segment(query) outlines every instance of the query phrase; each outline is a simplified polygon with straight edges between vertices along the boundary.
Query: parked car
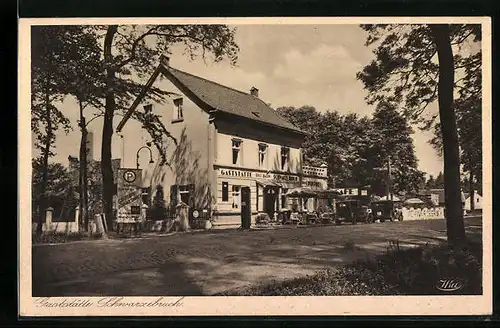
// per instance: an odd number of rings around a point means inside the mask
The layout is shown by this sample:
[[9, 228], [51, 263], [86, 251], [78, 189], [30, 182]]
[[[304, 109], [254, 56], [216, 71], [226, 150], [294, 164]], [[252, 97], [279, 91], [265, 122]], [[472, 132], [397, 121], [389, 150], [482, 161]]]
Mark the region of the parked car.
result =
[[402, 211], [403, 203], [399, 201], [387, 200], [380, 200], [372, 202], [370, 206], [373, 217], [373, 221], [379, 220], [381, 222], [385, 222], [385, 220], [389, 220], [392, 222], [396, 220], [403, 221], [403, 215]]
[[370, 223], [371, 214], [371, 210], [368, 206], [363, 204], [360, 200], [356, 199], [344, 199], [336, 202], [336, 210], [335, 223], [338, 225], [344, 222], [349, 222], [353, 224], [357, 224], [359, 222]]

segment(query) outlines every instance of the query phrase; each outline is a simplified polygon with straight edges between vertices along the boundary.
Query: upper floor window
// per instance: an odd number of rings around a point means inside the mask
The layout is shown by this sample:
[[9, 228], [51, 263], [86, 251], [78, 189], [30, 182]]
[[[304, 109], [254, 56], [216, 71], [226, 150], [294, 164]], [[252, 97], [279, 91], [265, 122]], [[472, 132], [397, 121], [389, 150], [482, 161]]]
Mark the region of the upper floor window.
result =
[[258, 152], [259, 166], [264, 167], [266, 166], [267, 150], [268, 146], [265, 144], [259, 144], [258, 147]]
[[239, 165], [241, 162], [241, 152], [242, 140], [238, 139], [232, 139], [232, 164], [237, 165]]
[[177, 98], [173, 100], [174, 107], [173, 110], [173, 121], [182, 121], [183, 119], [183, 98]]
[[288, 170], [289, 166], [290, 154], [290, 149], [287, 147], [282, 147], [281, 150], [281, 169], [284, 170]]

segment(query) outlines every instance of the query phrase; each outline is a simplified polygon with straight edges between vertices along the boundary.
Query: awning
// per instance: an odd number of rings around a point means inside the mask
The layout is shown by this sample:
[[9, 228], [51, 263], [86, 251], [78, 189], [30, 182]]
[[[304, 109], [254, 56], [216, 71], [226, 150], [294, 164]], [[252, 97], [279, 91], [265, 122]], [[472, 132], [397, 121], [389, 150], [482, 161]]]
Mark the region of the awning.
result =
[[293, 197], [313, 197], [317, 196], [318, 193], [312, 189], [300, 187], [298, 188], [294, 188], [290, 190], [286, 193], [286, 196]]
[[256, 183], [262, 185], [260, 186], [269, 187], [283, 187], [280, 184], [276, 183], [275, 182], [271, 180], [267, 180], [255, 179]]

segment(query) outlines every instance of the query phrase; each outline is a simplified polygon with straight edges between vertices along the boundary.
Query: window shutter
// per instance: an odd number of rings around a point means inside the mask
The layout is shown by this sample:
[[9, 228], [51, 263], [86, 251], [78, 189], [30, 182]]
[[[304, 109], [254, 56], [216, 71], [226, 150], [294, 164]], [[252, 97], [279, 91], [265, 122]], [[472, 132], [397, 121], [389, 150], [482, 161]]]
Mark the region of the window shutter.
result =
[[194, 207], [195, 199], [195, 186], [194, 184], [190, 184], [188, 185], [189, 195], [189, 200], [188, 205], [190, 208]]
[[176, 205], [177, 207], [178, 191], [178, 186], [176, 185], [171, 185], [170, 190], [170, 206], [172, 210], [175, 210]]

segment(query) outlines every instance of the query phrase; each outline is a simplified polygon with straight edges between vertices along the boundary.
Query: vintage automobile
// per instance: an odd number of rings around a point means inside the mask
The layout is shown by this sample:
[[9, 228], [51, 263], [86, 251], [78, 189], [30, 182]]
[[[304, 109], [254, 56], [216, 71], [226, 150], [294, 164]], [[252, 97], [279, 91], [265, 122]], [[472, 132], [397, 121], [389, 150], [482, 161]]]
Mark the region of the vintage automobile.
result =
[[336, 209], [335, 222], [338, 226], [343, 222], [349, 222], [353, 224], [357, 224], [359, 222], [367, 223], [374, 222], [371, 219], [371, 210], [368, 206], [363, 204], [363, 202], [358, 199], [352, 198], [348, 198], [336, 202]]
[[403, 203], [399, 201], [387, 200], [378, 200], [380, 201], [375, 201], [371, 203], [371, 210], [373, 217], [373, 221], [379, 220], [381, 222], [385, 222], [385, 220], [389, 220], [392, 222], [396, 220], [403, 221], [403, 216], [402, 209]]

